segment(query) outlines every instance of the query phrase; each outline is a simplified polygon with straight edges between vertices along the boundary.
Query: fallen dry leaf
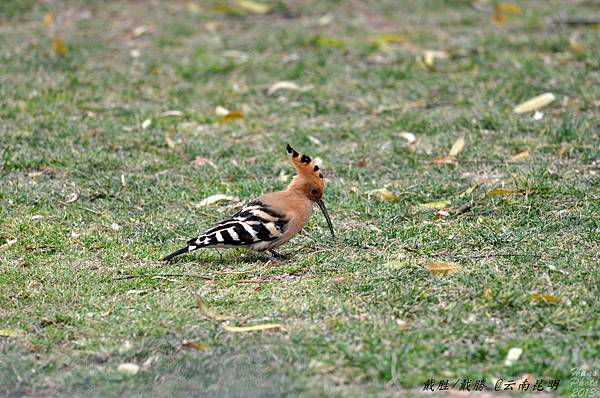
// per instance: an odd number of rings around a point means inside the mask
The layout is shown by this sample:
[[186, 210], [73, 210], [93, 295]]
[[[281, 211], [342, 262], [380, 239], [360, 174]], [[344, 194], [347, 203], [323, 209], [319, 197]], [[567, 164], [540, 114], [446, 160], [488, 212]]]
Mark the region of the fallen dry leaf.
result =
[[163, 117], [179, 117], [184, 115], [184, 113], [180, 111], [176, 110], [171, 110], [161, 113], [162, 118]]
[[45, 14], [43, 19], [44, 23], [47, 27], [51, 27], [54, 25], [54, 21], [55, 13], [53, 12], [49, 12]]
[[455, 157], [446, 155], [444, 156], [439, 156], [435, 158], [431, 161], [434, 164], [455, 164], [457, 163], [457, 159]]
[[321, 141], [317, 138], [311, 135], [307, 135], [307, 137], [313, 144], [318, 145], [322, 145]]
[[182, 344], [182, 347], [185, 348], [191, 348], [199, 350], [206, 350], [210, 348], [209, 346], [199, 341], [193, 341], [191, 342], [187, 342]]
[[387, 51], [392, 51], [393, 49], [390, 43], [395, 43], [404, 42], [409, 40], [407, 36], [398, 34], [390, 33], [382, 34], [371, 35], [367, 38], [378, 46], [380, 50]]
[[226, 315], [217, 313], [209, 309], [209, 308], [206, 302], [201, 298], [197, 298], [197, 304], [198, 308], [203, 315], [211, 319], [222, 321], [225, 320], [231, 320], [235, 319], [235, 317], [230, 315]]
[[558, 154], [560, 159], [562, 160], [563, 157], [566, 153], [568, 151], [572, 148], [572, 145], [568, 143], [564, 142], [561, 142], [560, 147]]
[[219, 123], [228, 123], [237, 120], [244, 119], [244, 115], [242, 112], [238, 111], [231, 111], [218, 120]]
[[238, 197], [221, 194], [215, 194], [217, 195], [212, 195], [204, 199], [197, 204], [196, 207], [205, 207], [218, 202], [223, 201], [238, 201], [239, 199]]
[[452, 262], [432, 262], [427, 265], [427, 268], [435, 275], [443, 275], [455, 273], [462, 271], [462, 267], [460, 264]]
[[552, 295], [533, 295], [529, 297], [532, 301], [536, 301], [538, 302], [542, 301], [546, 303], [556, 304], [560, 302], [560, 298], [556, 296]]
[[201, 12], [202, 11], [200, 6], [195, 2], [190, 0], [186, 3], [186, 7], [189, 12], [193, 14], [200, 14]]
[[225, 116], [231, 112], [226, 108], [222, 106], [216, 106], [215, 110], [215, 114], [219, 116]]
[[117, 367], [117, 371], [128, 375], [135, 375], [139, 372], [140, 366], [134, 363], [122, 363]]
[[146, 33], [150, 29], [146, 26], [142, 25], [137, 27], [132, 31], [132, 36], [135, 37], [139, 37]]
[[530, 99], [516, 106], [513, 111], [518, 114], [534, 111], [539, 109], [553, 102], [556, 98], [553, 93], [548, 92]]
[[504, 363], [505, 366], [511, 366], [517, 362], [520, 358], [523, 352], [522, 348], [514, 347], [510, 348], [507, 354], [507, 356]]
[[522, 12], [522, 8], [516, 4], [503, 2], [496, 5], [496, 10], [499, 12], [507, 14], [521, 14]]
[[448, 217], [450, 214], [448, 211], [444, 210], [437, 210], [435, 214], [435, 219], [438, 220], [444, 217]]
[[268, 95], [271, 95], [280, 90], [286, 90], [299, 91], [303, 88], [296, 83], [291, 81], [279, 81], [270, 86], [267, 92]]
[[434, 67], [435, 59], [447, 59], [451, 56], [450, 55], [447, 51], [431, 50], [427, 50], [423, 53], [422, 60], [422, 61], [427, 67], [432, 68]]
[[492, 300], [493, 296], [492, 291], [492, 289], [488, 288], [484, 291], [483, 297], [487, 300]]
[[406, 145], [410, 145], [416, 142], [418, 140], [417, 139], [416, 135], [410, 132], [402, 132], [398, 134], [399, 137], [404, 139], [405, 141], [406, 139]]
[[316, 35], [310, 41], [311, 44], [324, 47], [342, 47], [345, 43], [340, 39], [333, 37]]
[[9, 239], [2, 245], [0, 245], [0, 249], [1, 248], [9, 247], [15, 244], [18, 240], [16, 239]]
[[209, 159], [201, 156], [197, 156], [192, 162], [194, 164], [198, 166], [203, 166], [207, 164], [211, 166], [216, 169], [217, 169], [216, 165]]
[[370, 35], [368, 40], [375, 41], [396, 42], [401, 42], [409, 40], [407, 39], [409, 38], [405, 35], [392, 33], [385, 33], [383, 34]]
[[579, 39], [579, 32], [573, 32], [569, 38], [569, 43], [572, 50], [576, 53], [581, 54], [585, 54], [586, 50], [580, 43], [578, 39]]
[[385, 188], [380, 188], [382, 189], [377, 189], [366, 192], [367, 197], [370, 198], [371, 196], [375, 196], [382, 200], [395, 202], [400, 200], [400, 196], [399, 196]]
[[78, 197], [77, 193], [73, 193], [69, 194], [64, 203], [67, 204], [75, 202], [78, 198]]
[[68, 53], [68, 49], [64, 43], [57, 35], [52, 38], [52, 42], [54, 50], [58, 55], [63, 56], [67, 54]]
[[518, 192], [519, 191], [512, 189], [496, 188], [486, 193], [487, 196], [492, 196], [505, 195], [514, 194]]
[[514, 155], [509, 159], [512, 161], [518, 161], [523, 160], [529, 158], [530, 154], [528, 149], [526, 149]]
[[495, 22], [500, 23], [505, 23], [508, 19], [508, 15], [513, 14], [521, 14], [522, 10], [520, 6], [510, 3], [499, 3], [494, 7], [493, 14], [493, 18]]
[[465, 143], [465, 138], [464, 134], [461, 134], [457, 140], [456, 140], [451, 148], [449, 154], [447, 155], [451, 157], [455, 157], [463, 150]]
[[3, 328], [5, 329], [0, 329], [0, 337], [18, 337], [22, 334], [16, 330], [8, 328]]
[[452, 203], [449, 201], [433, 201], [435, 202], [422, 203], [417, 206], [421, 209], [441, 209], [446, 207], [450, 205]]
[[223, 325], [223, 327], [226, 331], [233, 332], [241, 332], [239, 333], [248, 332], [259, 331], [275, 329], [282, 329], [285, 325], [278, 323], [271, 324], [262, 324], [247, 326], [240, 326], [242, 327], [237, 326]]
[[253, 1], [247, 0], [235, 0], [235, 5], [241, 9], [248, 12], [255, 14], [264, 14], [268, 13], [271, 9], [270, 5]]

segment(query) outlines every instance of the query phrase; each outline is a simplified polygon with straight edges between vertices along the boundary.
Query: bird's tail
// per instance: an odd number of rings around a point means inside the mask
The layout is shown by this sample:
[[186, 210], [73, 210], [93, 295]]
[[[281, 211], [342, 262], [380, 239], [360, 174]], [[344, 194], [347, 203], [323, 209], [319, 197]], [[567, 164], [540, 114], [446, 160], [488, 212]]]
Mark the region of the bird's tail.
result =
[[187, 246], [176, 251], [163, 258], [161, 261], [168, 262], [174, 258], [178, 256], [195, 250], [199, 248], [208, 245], [204, 242], [200, 243], [200, 239], [205, 236], [203, 234], [198, 238], [191, 239], [187, 242]]

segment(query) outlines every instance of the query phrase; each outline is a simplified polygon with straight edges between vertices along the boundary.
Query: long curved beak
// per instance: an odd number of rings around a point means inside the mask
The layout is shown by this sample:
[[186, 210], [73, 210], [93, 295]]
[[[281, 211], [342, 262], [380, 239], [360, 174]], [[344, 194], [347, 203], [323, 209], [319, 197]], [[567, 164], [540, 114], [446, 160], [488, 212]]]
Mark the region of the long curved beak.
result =
[[332, 222], [330, 218], [324, 203], [321, 199], [317, 203], [322, 212], [325, 217], [329, 227], [332, 237], [335, 238], [334, 230], [333, 227]]

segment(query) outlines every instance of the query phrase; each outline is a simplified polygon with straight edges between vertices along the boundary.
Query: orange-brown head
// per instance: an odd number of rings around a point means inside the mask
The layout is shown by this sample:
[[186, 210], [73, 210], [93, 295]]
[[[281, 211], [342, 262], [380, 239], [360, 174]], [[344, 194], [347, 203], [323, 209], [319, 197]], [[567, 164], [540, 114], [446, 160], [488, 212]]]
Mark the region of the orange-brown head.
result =
[[326, 219], [332, 235], [334, 237], [334, 232], [332, 223], [322, 199], [324, 191], [324, 183], [323, 176], [318, 165], [314, 164], [310, 157], [304, 154], [299, 153], [288, 144], [287, 151], [290, 154], [292, 162], [297, 172], [297, 176], [292, 181], [288, 187], [288, 190], [292, 190], [306, 197], [312, 201], [318, 204]]

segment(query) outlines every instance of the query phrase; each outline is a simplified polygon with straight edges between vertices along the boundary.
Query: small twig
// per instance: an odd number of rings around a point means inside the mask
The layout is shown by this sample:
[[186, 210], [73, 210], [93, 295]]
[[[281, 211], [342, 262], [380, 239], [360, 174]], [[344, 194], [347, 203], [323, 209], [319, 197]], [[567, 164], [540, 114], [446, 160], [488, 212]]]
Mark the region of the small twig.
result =
[[90, 212], [98, 215], [102, 215], [103, 214], [97, 211], [87, 207], [81, 206], [81, 209], [83, 209]]
[[479, 258], [500, 257], [533, 257], [540, 258], [544, 256], [538, 254], [524, 253], [490, 253], [492, 254], [482, 255], [470, 256], [462, 255], [458, 255], [458, 257], [471, 258], [475, 259]]
[[456, 211], [456, 215], [461, 215], [469, 211], [474, 207], [475, 203], [471, 201], [464, 204], [459, 208]]
[[549, 18], [548, 20], [550, 24], [567, 25], [593, 25], [600, 24], [600, 16], [574, 16], [572, 17], [564, 15], [560, 15], [558, 16]]

